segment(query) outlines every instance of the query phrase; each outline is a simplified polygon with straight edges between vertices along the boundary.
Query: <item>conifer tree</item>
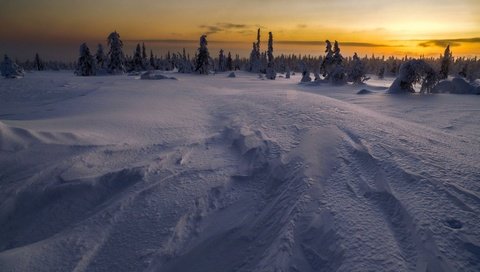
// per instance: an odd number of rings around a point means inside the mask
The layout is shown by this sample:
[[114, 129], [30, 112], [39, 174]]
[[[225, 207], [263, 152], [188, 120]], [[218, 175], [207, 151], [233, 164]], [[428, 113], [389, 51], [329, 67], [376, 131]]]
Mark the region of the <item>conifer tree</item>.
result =
[[156, 61], [152, 50], [150, 50], [150, 53], [149, 64], [152, 69], [157, 69]]
[[226, 62], [226, 68], [228, 71], [232, 71], [234, 69], [233, 64], [233, 62], [232, 57], [230, 52], [228, 52], [228, 54]]
[[80, 56], [77, 62], [77, 68], [75, 73], [80, 76], [90, 76], [95, 75], [95, 62], [86, 43], [83, 43], [80, 47]]
[[365, 66], [358, 56], [355, 52], [354, 55], [352, 59], [352, 64], [350, 69], [348, 73], [348, 79], [352, 82], [356, 84], [360, 84], [369, 79], [366, 76], [366, 68]]
[[146, 50], [145, 43], [142, 43], [142, 58], [145, 63], [146, 63], [147, 59], [147, 55]]
[[106, 62], [107, 58], [104, 52], [103, 46], [102, 44], [98, 44], [96, 55], [95, 54], [96, 64], [97, 68], [101, 69], [105, 69], [106, 67]]
[[254, 41], [252, 48], [252, 50], [250, 56], [250, 62], [249, 71], [254, 73], [258, 73], [262, 70], [261, 65], [261, 61], [260, 42], [260, 36], [261, 38], [260, 27], [257, 31], [257, 40], [256, 44]]
[[40, 71], [44, 70], [45, 68], [44, 64], [43, 63], [38, 54], [37, 52], [35, 55], [34, 64], [34, 66], [35, 70]]
[[0, 64], [0, 72], [3, 77], [8, 78], [16, 78], [20, 77], [24, 75], [24, 73], [23, 69], [19, 66], [6, 55], [4, 55], [4, 59]]
[[269, 32], [268, 48], [267, 55], [268, 62], [267, 63], [266, 77], [269, 79], [274, 80], [276, 77], [276, 73], [274, 65], [273, 46], [273, 37], [272, 32]]
[[326, 48], [325, 53], [326, 53], [325, 57], [322, 62], [321, 66], [321, 70], [323, 70], [323, 76], [326, 78], [329, 73], [331, 72], [331, 68], [333, 64], [333, 52], [331, 42], [328, 40], [326, 40]]
[[223, 49], [221, 49], [219, 53], [218, 66], [218, 70], [219, 72], [223, 72], [226, 71], [226, 60]]
[[144, 70], [143, 64], [144, 62], [142, 56], [142, 50], [140, 44], [137, 44], [134, 54], [133, 59], [133, 65], [132, 69], [135, 71], [140, 71]]
[[121, 73], [125, 73], [125, 56], [123, 52], [123, 43], [120, 38], [120, 35], [115, 31], [109, 35], [107, 39], [110, 49], [108, 55], [108, 69], [110, 73], [114, 74]]
[[201, 74], [208, 75], [209, 73], [210, 61], [210, 57], [209, 52], [207, 46], [208, 44], [206, 35], [202, 35], [200, 38], [200, 46], [197, 51], [198, 51], [198, 54], [196, 60], [196, 66], [195, 71], [200, 73]]
[[449, 71], [449, 67], [451, 62], [452, 56], [452, 54], [450, 50], [450, 45], [447, 45], [446, 50], [445, 48], [444, 54], [441, 61], [441, 67], [439, 75], [439, 79], [445, 79], [448, 77]]

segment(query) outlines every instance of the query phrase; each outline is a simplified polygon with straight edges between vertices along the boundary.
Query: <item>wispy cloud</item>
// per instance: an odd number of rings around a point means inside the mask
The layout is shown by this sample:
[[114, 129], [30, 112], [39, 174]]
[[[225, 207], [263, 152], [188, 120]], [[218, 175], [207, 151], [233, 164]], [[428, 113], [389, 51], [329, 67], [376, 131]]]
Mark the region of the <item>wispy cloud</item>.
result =
[[418, 44], [418, 46], [425, 47], [430, 47], [434, 46], [441, 47], [447, 47], [445, 46], [449, 45], [452, 47], [459, 46], [463, 43], [480, 43], [480, 37], [475, 37], [473, 38], [452, 39], [437, 39], [422, 41]]
[[[400, 47], [403, 45], [396, 45], [394, 46], [382, 44], [369, 43], [357, 42], [343, 42], [339, 41], [340, 46], [355, 47]], [[313, 45], [317, 46], [325, 45], [325, 41], [277, 41], [275, 42], [279, 44], [292, 45]]]
[[237, 32], [241, 34], [250, 29], [256, 27], [255, 25], [240, 24], [228, 22], [221, 22], [211, 25], [200, 25], [199, 27], [206, 30], [208, 30], [204, 33], [208, 35], [210, 34], [214, 34], [225, 31], [233, 31]]

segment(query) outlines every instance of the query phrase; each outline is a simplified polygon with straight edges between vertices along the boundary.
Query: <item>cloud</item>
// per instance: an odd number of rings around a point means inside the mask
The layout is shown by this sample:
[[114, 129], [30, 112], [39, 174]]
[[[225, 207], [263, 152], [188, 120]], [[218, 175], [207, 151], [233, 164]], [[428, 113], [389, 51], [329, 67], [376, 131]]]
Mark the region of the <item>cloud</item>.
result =
[[208, 35], [217, 33], [223, 31], [224, 29], [218, 26], [214, 25], [202, 25], [199, 27], [204, 29], [208, 30], [204, 33]]
[[206, 29], [208, 31], [204, 34], [210, 35], [208, 34], [213, 34], [225, 31], [235, 31], [241, 34], [242, 34], [249, 29], [255, 27], [254, 25], [240, 24], [228, 22], [221, 22], [211, 25], [200, 25], [199, 27], [203, 29]]
[[[392, 46], [381, 44], [368, 43], [358, 42], [341, 42], [340, 40], [339, 44], [340, 46], [353, 47], [392, 47]], [[325, 41], [277, 41], [275, 42], [279, 44], [292, 45], [310, 45], [321, 46], [325, 45]], [[398, 47], [400, 46], [396, 46], [394, 47]]]
[[441, 47], [447, 47], [445, 46], [449, 45], [452, 47], [460, 46], [463, 43], [480, 43], [480, 37], [476, 37], [472, 38], [452, 39], [441, 39], [431, 40], [421, 41], [418, 45], [418, 46], [425, 47], [430, 47], [434, 46]]

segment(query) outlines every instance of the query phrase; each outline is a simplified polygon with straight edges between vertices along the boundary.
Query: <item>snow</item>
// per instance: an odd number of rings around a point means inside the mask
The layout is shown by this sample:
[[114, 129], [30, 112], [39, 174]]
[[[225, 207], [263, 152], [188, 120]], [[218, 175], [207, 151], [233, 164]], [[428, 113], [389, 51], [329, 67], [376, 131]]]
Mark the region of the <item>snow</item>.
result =
[[421, 95], [391, 95], [384, 92], [394, 79], [372, 80], [360, 88], [372, 91], [367, 95], [357, 95], [359, 86], [300, 85], [301, 75], [270, 81], [258, 79], [256, 75], [237, 71], [234, 81], [223, 74], [208, 76], [171, 73], [161, 73], [179, 80], [143, 80], [130, 76], [101, 76], [84, 78], [61, 72], [35, 72], [19, 80], [0, 79], [0, 271], [9, 271], [322, 271], [478, 271], [480, 267], [480, 169], [479, 164], [480, 136], [478, 108], [480, 97], [449, 94]]

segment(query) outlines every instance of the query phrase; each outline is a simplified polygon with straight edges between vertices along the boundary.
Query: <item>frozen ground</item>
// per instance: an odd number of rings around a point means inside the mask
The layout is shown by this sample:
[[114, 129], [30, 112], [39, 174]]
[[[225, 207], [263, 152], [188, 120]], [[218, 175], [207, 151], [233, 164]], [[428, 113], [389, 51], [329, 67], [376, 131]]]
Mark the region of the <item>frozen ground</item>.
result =
[[[381, 91], [392, 81], [370, 81], [371, 86], [356, 87], [308, 86], [298, 84], [299, 78], [266, 81], [249, 74], [237, 73], [237, 78], [227, 78], [227, 73], [211, 76], [175, 75], [179, 80], [140, 80], [134, 77], [116, 76], [81, 78], [67, 73], [32, 73], [19, 80], [0, 80], [0, 271], [480, 271], [480, 96], [440, 94], [436, 95], [386, 95]], [[355, 93], [363, 87], [374, 92], [362, 95]]]

